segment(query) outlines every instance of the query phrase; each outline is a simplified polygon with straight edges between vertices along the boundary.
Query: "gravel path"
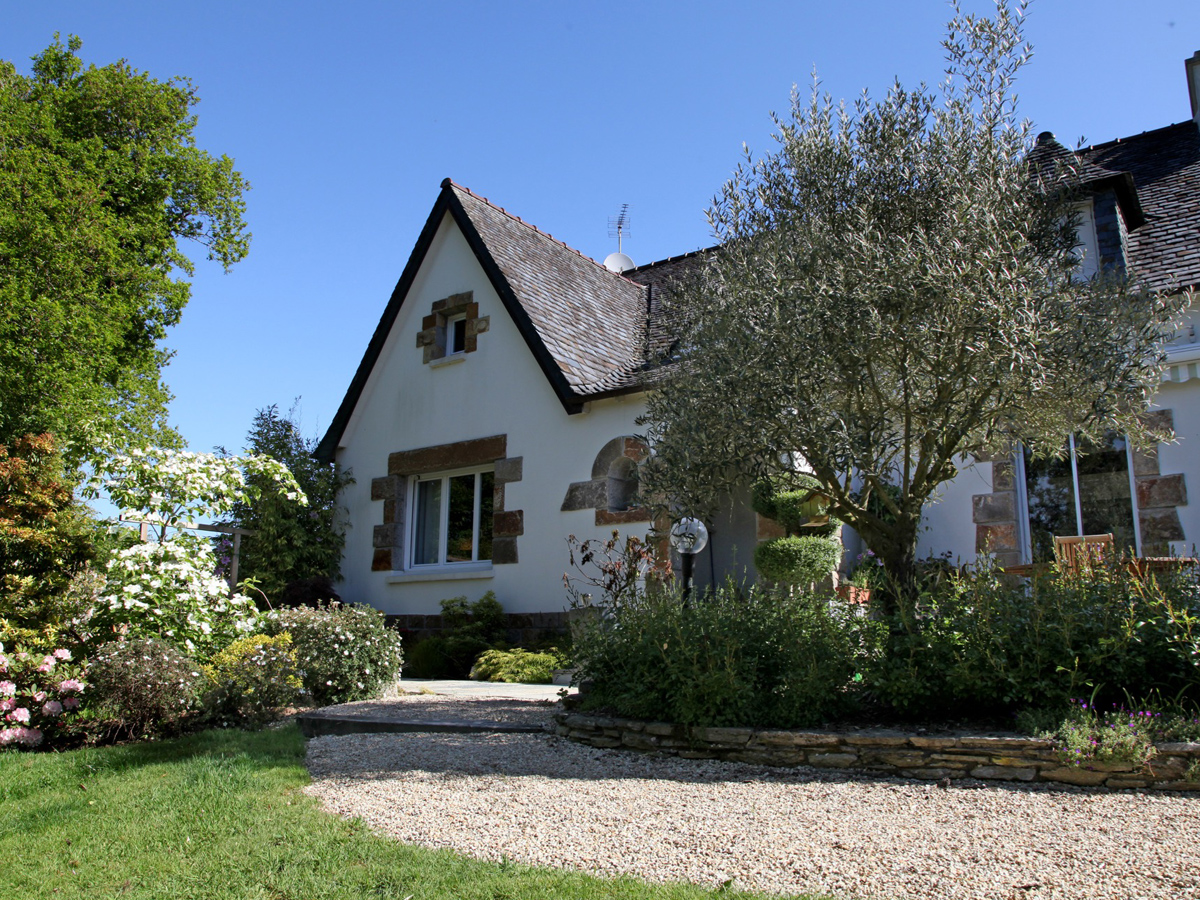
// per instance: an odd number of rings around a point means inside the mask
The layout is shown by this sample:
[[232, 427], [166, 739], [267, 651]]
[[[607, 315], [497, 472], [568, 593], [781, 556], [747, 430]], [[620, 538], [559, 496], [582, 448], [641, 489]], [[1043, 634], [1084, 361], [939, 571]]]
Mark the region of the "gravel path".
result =
[[547, 734], [474, 735], [411, 733], [320, 737], [309, 741], [310, 792], [338, 814], [363, 818], [369, 825], [404, 842], [453, 849], [483, 859], [509, 858], [534, 865], [575, 868], [602, 874], [626, 873], [652, 880], [685, 880], [714, 887], [732, 877], [737, 887], [777, 893], [827, 892], [841, 898], [1027, 898], [1033, 900], [1128, 898], [1200, 899], [1200, 797], [1193, 794], [1111, 793], [1049, 785], [1013, 786], [960, 781], [947, 788], [809, 769], [784, 770], [734, 763], [650, 757], [630, 752], [588, 748]]

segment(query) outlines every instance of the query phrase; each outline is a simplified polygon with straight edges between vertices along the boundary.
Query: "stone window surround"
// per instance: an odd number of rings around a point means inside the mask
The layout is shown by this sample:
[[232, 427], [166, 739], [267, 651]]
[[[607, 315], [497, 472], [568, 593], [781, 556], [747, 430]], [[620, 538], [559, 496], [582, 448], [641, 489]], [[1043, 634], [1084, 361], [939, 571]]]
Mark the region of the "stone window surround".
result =
[[[517, 564], [518, 560], [517, 540], [523, 533], [523, 511], [505, 509], [505, 485], [523, 480], [523, 457], [507, 457], [507, 434], [390, 453], [388, 459], [387, 476], [371, 479], [371, 500], [383, 502], [383, 524], [374, 526], [372, 571], [404, 573], [406, 526], [409, 477], [475, 466], [494, 465], [493, 521], [493, 549], [491, 565]], [[454, 571], [457, 566], [447, 566], [428, 573], [428, 580], [451, 579], [462, 577], [486, 577], [487, 571], [480, 575], [478, 564], [457, 564], [463, 567], [461, 572]]]
[[615, 511], [609, 509], [609, 472], [613, 463], [623, 456], [640, 465], [649, 455], [649, 450], [644, 441], [634, 435], [625, 435], [611, 439], [601, 449], [593, 462], [590, 480], [571, 483], [560, 508], [564, 512], [591, 509], [595, 510], [595, 526], [606, 526], [653, 521], [648, 508], [634, 507], [625, 510]]
[[[1169, 556], [1169, 542], [1186, 540], [1177, 508], [1187, 504], [1185, 476], [1181, 473], [1164, 475], [1160, 472], [1158, 452], [1156, 448], [1143, 452], [1134, 450], [1132, 454], [1143, 556]], [[1000, 566], [1022, 563], [1021, 531], [1018, 519], [1018, 504], [1015, 460], [1008, 456], [980, 457], [975, 461], [992, 463], [992, 492], [973, 496], [972, 519], [976, 527], [976, 552], [981, 553], [990, 550]], [[1162, 430], [1173, 429], [1173, 414], [1169, 408], [1147, 413], [1150, 426]]]
[[416, 336], [416, 346], [423, 350], [423, 362], [427, 364], [456, 355], [447, 353], [448, 333], [447, 324], [456, 317], [465, 320], [465, 331], [463, 355], [476, 352], [479, 335], [489, 330], [490, 317], [479, 317], [479, 304], [473, 301], [473, 291], [468, 291], [437, 300], [432, 304], [431, 312], [422, 318], [422, 329]]

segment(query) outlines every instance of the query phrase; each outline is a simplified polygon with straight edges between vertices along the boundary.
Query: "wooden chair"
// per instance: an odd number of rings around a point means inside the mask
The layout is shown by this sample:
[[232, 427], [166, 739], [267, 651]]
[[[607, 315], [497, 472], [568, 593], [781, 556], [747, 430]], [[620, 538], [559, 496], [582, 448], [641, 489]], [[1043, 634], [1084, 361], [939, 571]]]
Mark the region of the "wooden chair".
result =
[[1114, 537], [1112, 533], [1107, 534], [1054, 537], [1054, 554], [1060, 570], [1065, 573], [1076, 573], [1106, 559], [1112, 552], [1114, 544]]

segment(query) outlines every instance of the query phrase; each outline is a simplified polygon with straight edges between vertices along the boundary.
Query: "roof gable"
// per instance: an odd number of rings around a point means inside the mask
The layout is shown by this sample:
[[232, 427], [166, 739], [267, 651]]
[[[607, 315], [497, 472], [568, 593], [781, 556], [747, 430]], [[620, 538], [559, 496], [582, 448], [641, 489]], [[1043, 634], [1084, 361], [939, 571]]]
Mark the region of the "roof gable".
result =
[[584, 402], [639, 366], [644, 356], [647, 288], [617, 274], [446, 178], [438, 197], [331, 424], [314, 453], [319, 460], [331, 461], [428, 251], [447, 213], [452, 217], [568, 414], [580, 411]]

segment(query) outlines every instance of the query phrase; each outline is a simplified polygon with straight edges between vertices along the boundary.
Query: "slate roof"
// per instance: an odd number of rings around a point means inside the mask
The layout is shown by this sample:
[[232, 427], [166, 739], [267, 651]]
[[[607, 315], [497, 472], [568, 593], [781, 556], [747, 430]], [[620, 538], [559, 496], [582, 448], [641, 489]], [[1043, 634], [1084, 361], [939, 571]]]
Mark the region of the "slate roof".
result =
[[[339, 409], [315, 453], [319, 459], [331, 460], [354, 408], [425, 255], [447, 212], [453, 217], [567, 412], [579, 412], [586, 401], [641, 390], [654, 369], [666, 362], [674, 341], [662, 314], [662, 301], [672, 279], [683, 276], [700, 264], [713, 247], [641, 266], [619, 275], [447, 178]], [[1153, 290], [1174, 290], [1200, 286], [1200, 129], [1192, 120], [1073, 152], [1064, 148], [1049, 132], [1041, 134], [1029, 160], [1036, 171], [1050, 173], [1059, 162], [1070, 162], [1077, 178], [1091, 190], [1114, 189], [1128, 225], [1127, 264]]]
[[1132, 177], [1146, 222], [1129, 232], [1127, 249], [1129, 269], [1154, 290], [1173, 290], [1200, 286], [1200, 129], [1193, 120], [1083, 149], [1080, 153], [1086, 160], [1109, 171], [1127, 173]]
[[590, 395], [642, 362], [646, 322], [646, 288], [617, 274], [457, 184], [449, 184], [452, 190], [573, 393], [582, 398]]
[[1128, 172], [1111, 170], [1099, 164], [1081, 152], [1073, 152], [1061, 144], [1051, 132], [1041, 132], [1026, 161], [1035, 184], [1041, 183], [1047, 186], [1059, 183], [1093, 192], [1114, 190], [1128, 228], [1138, 228], [1144, 223], [1144, 215], [1132, 175]]

